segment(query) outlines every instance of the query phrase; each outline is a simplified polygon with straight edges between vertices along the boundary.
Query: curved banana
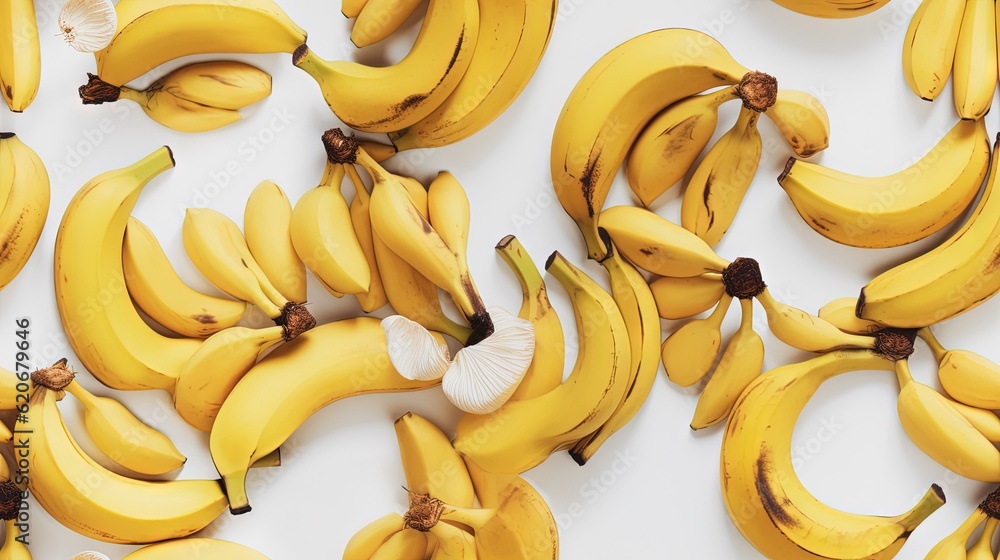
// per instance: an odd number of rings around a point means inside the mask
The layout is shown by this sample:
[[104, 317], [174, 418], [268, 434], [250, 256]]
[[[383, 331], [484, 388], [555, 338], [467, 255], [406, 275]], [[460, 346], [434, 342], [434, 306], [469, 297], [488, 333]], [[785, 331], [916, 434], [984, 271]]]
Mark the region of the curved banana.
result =
[[147, 546], [127, 555], [123, 560], [176, 560], [180, 558], [196, 558], [200, 560], [231, 560], [237, 558], [241, 560], [269, 560], [268, 557], [248, 547], [232, 542], [208, 538], [187, 538]]
[[677, 277], [691, 277], [709, 273], [721, 273], [730, 263], [721, 258], [698, 236], [646, 209], [629, 206], [616, 206], [602, 211], [599, 225], [608, 232], [615, 245], [627, 259], [639, 267], [662, 276]]
[[990, 168], [990, 175], [978, 204], [969, 220], [952, 236], [936, 248], [879, 275], [862, 289], [856, 312], [859, 317], [889, 326], [903, 328], [920, 328], [948, 319], [977, 306], [1000, 290], [1000, 267], [996, 267], [996, 256], [1000, 250], [1000, 190], [996, 189], [997, 174], [1000, 158], [994, 157]]
[[368, 0], [358, 13], [351, 29], [350, 39], [354, 45], [360, 48], [374, 44], [386, 38], [395, 32], [414, 12], [424, 0]]
[[56, 393], [38, 386], [31, 398], [31, 407], [27, 422], [18, 422], [17, 430], [31, 430], [32, 435], [27, 458], [31, 464], [31, 475], [28, 479], [28, 488], [41, 506], [62, 524], [85, 536], [107, 542], [127, 544], [148, 543], [187, 536], [205, 527], [226, 510], [226, 497], [217, 480], [180, 480], [149, 482], [126, 478], [105, 469], [85, 455], [70, 435], [56, 405]]
[[972, 546], [967, 551], [967, 560], [995, 560], [995, 556], [992, 549], [992, 542], [998, 526], [1000, 523], [1000, 519], [991, 516], [986, 522], [982, 533]]
[[979, 354], [966, 350], [949, 350], [944, 348], [927, 327], [918, 331], [918, 335], [927, 343], [938, 363], [937, 375], [942, 387], [949, 396], [958, 401], [967, 405], [983, 409], [992, 410], [1000, 409], [1000, 365]]
[[122, 265], [122, 246], [128, 217], [143, 187], [155, 176], [175, 165], [169, 148], [162, 147], [130, 166], [100, 174], [82, 187], [68, 204], [56, 238], [54, 256], [55, 295], [63, 327], [71, 346], [84, 365], [99, 381], [113, 388], [127, 390], [158, 388], [171, 390], [183, 365], [201, 345], [201, 340], [165, 337], [152, 330], [138, 314], [127, 293]]
[[394, 422], [394, 426], [408, 490], [419, 494], [428, 494], [458, 507], [472, 507], [475, 499], [475, 492], [462, 457], [452, 446], [450, 439], [435, 425], [421, 416], [408, 412]]
[[767, 109], [764, 113], [777, 127], [795, 154], [802, 158], [807, 158], [827, 148], [829, 144], [830, 125], [827, 111], [820, 101], [810, 94], [802, 91], [779, 89], [773, 106]]
[[390, 513], [368, 524], [353, 535], [346, 545], [343, 555], [343, 560], [370, 560], [379, 548], [392, 536], [403, 530], [405, 526], [402, 516], [396, 513]]
[[721, 342], [721, 326], [734, 297], [726, 293], [721, 298], [715, 309], [709, 317], [690, 321], [669, 335], [663, 343], [661, 349], [661, 356], [667, 376], [673, 382], [683, 387], [687, 387], [698, 383], [711, 369], [717, 358]]
[[453, 93], [427, 116], [399, 131], [390, 133], [390, 139], [399, 150], [434, 147], [452, 144], [470, 136], [485, 127], [502, 114], [520, 94], [531, 79], [540, 63], [549, 41], [556, 18], [557, 6], [555, 0], [497, 0], [489, 2], [480, 2], [480, 26], [478, 40], [467, 70]]
[[688, 97], [669, 106], [648, 123], [629, 151], [626, 166], [626, 173], [631, 189], [646, 208], [661, 195], [682, 180], [714, 135], [718, 122], [718, 109], [725, 102], [739, 98], [737, 88], [734, 84], [706, 94]]
[[290, 235], [290, 228], [293, 212], [291, 204], [284, 192], [279, 186], [270, 181], [265, 180], [258, 184], [251, 193], [247, 201], [244, 214], [244, 233], [249, 250], [267, 277], [279, 292], [289, 301], [303, 303], [307, 301], [306, 273], [305, 266], [295, 252]]
[[0, 485], [0, 517], [3, 521], [5, 533], [0, 554], [0, 560], [31, 560], [32, 556], [25, 542], [29, 539], [28, 533], [22, 533], [21, 528], [24, 524], [17, 518], [24, 513], [20, 508], [22, 497], [22, 490], [12, 480], [4, 480]]
[[990, 441], [994, 443], [1000, 442], [1000, 417], [993, 411], [967, 405], [957, 401], [947, 399], [948, 404], [972, 424], [974, 428]]
[[903, 72], [907, 84], [914, 93], [923, 99], [932, 101], [941, 93], [952, 71], [959, 35], [966, 6], [966, 0], [922, 0], [911, 18], [903, 44], [902, 58]]
[[95, 54], [99, 79], [115, 86], [122, 86], [164, 63], [184, 56], [206, 53], [290, 53], [306, 41], [306, 32], [299, 27], [272, 0], [164, 0], [151, 4], [143, 0], [122, 0], [114, 7], [117, 14], [117, 28], [110, 44]]
[[[0, 200], [4, 201], [0, 215], [0, 244], [3, 248], [0, 254], [0, 289], [9, 284], [24, 266], [32, 254], [46, 222], [50, 200], [50, 181], [43, 162], [36, 153], [11, 132], [0, 132]], [[0, 53], [0, 58], [7, 55]]]
[[832, 300], [819, 309], [817, 317], [832, 324], [842, 331], [858, 335], [872, 334], [884, 328], [875, 322], [858, 318], [855, 312], [857, 307], [857, 297], [845, 297]]
[[327, 61], [318, 57], [304, 43], [294, 51], [292, 62], [316, 80], [327, 103], [340, 120], [354, 129], [366, 132], [390, 132], [400, 130], [426, 117], [453, 92], [469, 66], [479, 33], [479, 8], [476, 0], [430, 0], [422, 28], [410, 52], [399, 62], [389, 67], [374, 67], [348, 61]]
[[638, 36], [616, 47], [593, 65], [575, 86], [561, 112], [553, 134], [550, 165], [555, 193], [563, 207], [581, 229], [591, 258], [599, 261], [607, 255], [597, 230], [599, 217], [611, 185], [630, 147], [646, 125], [665, 108], [682, 99], [711, 88], [738, 83], [748, 70], [736, 62], [716, 40], [698, 31], [674, 28], [655, 31]]
[[341, 0], [341, 10], [343, 15], [348, 18], [356, 18], [364, 8], [368, 0]]
[[777, 4], [790, 10], [813, 17], [837, 19], [858, 17], [872, 12], [887, 4], [890, 0], [771, 0]]
[[628, 332], [632, 364], [628, 386], [624, 397], [608, 421], [590, 435], [582, 439], [570, 450], [570, 454], [579, 465], [584, 465], [611, 436], [634, 418], [645, 402], [652, 388], [660, 362], [659, 354], [661, 335], [659, 315], [650, 289], [643, 276], [613, 248], [609, 238], [607, 243], [612, 247], [607, 258], [601, 262], [608, 272], [612, 295], [621, 312]]
[[19, 113], [28, 107], [34, 99], [40, 84], [41, 68], [41, 55], [38, 28], [33, 0], [9, 0], [0, 5], [0, 93], [10, 110]]
[[787, 560], [854, 559], [888, 559], [894, 557], [914, 529], [944, 503], [943, 491], [935, 484], [910, 512], [892, 517], [857, 515], [836, 510], [820, 502], [803, 487], [792, 465], [791, 440], [796, 421], [805, 405], [824, 381], [845, 372], [861, 370], [892, 371], [893, 363], [871, 350], [842, 350], [768, 371], [753, 381], [736, 403], [726, 427], [722, 443], [721, 474], [724, 501], [733, 522], [746, 539], [766, 557]]
[[935, 146], [916, 163], [894, 174], [873, 178], [856, 176], [824, 167], [819, 164], [790, 159], [778, 180], [798, 212], [810, 227], [825, 237], [842, 244], [860, 247], [895, 247], [922, 239], [940, 230], [956, 219], [974, 200], [986, 175], [990, 160], [990, 148], [984, 122], [963, 120], [958, 122]]
[[430, 529], [429, 534], [436, 539], [437, 545], [429, 560], [478, 560], [477, 551], [474, 538], [471, 534], [448, 523], [438, 523]]
[[[389, 359], [384, 332], [378, 319], [363, 317], [325, 324], [304, 333], [294, 340], [281, 346], [252, 368], [235, 387], [220, 409], [211, 431], [210, 446], [213, 460], [224, 480], [232, 513], [239, 514], [250, 510], [245, 487], [245, 479], [249, 466], [281, 445], [297, 427], [319, 409], [335, 401], [361, 394], [418, 390], [434, 386], [438, 381], [411, 381], [403, 378], [394, 370]], [[294, 378], [289, 378], [288, 372], [295, 372]]]
[[768, 290], [766, 288], [756, 297], [765, 310], [769, 329], [778, 339], [792, 347], [809, 352], [825, 352], [845, 348], [875, 348], [877, 337], [857, 335], [845, 332], [823, 319], [799, 309], [786, 305], [775, 300]]
[[428, 546], [428, 539], [425, 533], [409, 528], [405, 528], [390, 536], [376, 551], [368, 560], [423, 560]]
[[963, 14], [954, 57], [954, 69], [953, 91], [956, 110], [962, 119], [979, 120], [990, 110], [998, 77], [997, 18], [994, 3], [971, 0], [966, 0], [966, 6]]
[[185, 365], [178, 377], [173, 396], [174, 406], [182, 418], [194, 427], [206, 432], [210, 431], [220, 408], [235, 386], [255, 364], [259, 356], [269, 348], [287, 339], [284, 327], [275, 326], [261, 329], [234, 327], [218, 332], [207, 339], [202, 346]]
[[370, 205], [370, 194], [360, 177], [355, 166], [351, 165], [344, 165], [345, 170], [355, 188], [355, 195], [351, 202], [349, 210], [355, 235], [364, 254], [370, 273], [370, 281], [367, 291], [356, 295], [362, 310], [366, 312], [371, 312], [381, 308], [389, 303], [378, 265], [371, 222]]
[[956, 530], [936, 544], [926, 556], [924, 560], [967, 560], [967, 543], [973, 534], [990, 516], [980, 507], [975, 510]]
[[612, 416], [626, 394], [631, 370], [631, 355], [627, 328], [621, 313], [610, 295], [557, 252], [550, 257], [545, 267], [567, 290], [574, 307], [578, 329], [581, 335], [577, 360], [569, 377], [565, 382], [545, 394], [531, 399], [508, 402], [490, 415], [464, 415], [458, 426], [453, 446], [483, 469], [500, 474], [519, 474], [541, 464], [552, 452], [571, 447], [579, 439], [594, 432]]
[[708, 273], [703, 275], [677, 278], [673, 277], [662, 277], [655, 280], [649, 285], [661, 318], [672, 320], [688, 318], [708, 310], [717, 304], [725, 292], [725, 287], [719, 274]]
[[207, 337], [218, 331], [236, 325], [246, 313], [247, 303], [220, 297], [211, 296], [190, 288], [177, 274], [152, 231], [136, 218], [129, 216], [122, 248], [122, 264], [126, 288], [137, 306], [159, 324], [182, 336], [197, 338]]

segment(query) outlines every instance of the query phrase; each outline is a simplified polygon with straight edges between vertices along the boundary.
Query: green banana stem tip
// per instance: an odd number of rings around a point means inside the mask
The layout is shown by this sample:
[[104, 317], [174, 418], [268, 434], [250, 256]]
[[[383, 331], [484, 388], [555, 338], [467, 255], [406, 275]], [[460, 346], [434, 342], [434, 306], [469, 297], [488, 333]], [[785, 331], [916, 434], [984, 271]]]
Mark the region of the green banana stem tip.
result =
[[103, 81], [96, 74], [88, 73], [88, 83], [79, 87], [78, 91], [83, 104], [93, 104], [97, 105], [117, 101], [121, 93], [121, 88]]
[[31, 380], [35, 385], [44, 387], [51, 390], [60, 391], [66, 388], [75, 378], [75, 373], [68, 367], [66, 358], [62, 358], [50, 367], [37, 370], [31, 374]]
[[727, 294], [731, 296], [742, 300], [749, 299], [759, 296], [767, 286], [763, 280], [758, 261], [752, 258], [740, 257], [730, 263], [722, 272], [722, 279]]

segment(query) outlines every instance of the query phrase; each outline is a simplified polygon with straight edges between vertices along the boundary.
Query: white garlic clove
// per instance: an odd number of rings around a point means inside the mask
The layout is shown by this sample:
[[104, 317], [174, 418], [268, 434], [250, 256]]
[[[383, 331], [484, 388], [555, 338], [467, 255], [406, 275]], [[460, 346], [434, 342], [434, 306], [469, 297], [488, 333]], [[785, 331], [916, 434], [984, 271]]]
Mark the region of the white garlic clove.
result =
[[450, 358], [447, 345], [438, 342], [424, 326], [400, 315], [394, 315], [384, 319], [381, 324], [386, 334], [388, 353], [392, 364], [401, 376], [410, 380], [433, 380], [441, 378], [450, 365]]
[[84, 52], [96, 52], [108, 46], [113, 38], [117, 27], [117, 16], [113, 2], [109, 0], [67, 0], [60, 12], [58, 19], [58, 24], [66, 42], [77, 51]]
[[459, 350], [443, 378], [442, 388], [446, 396], [457, 408], [472, 414], [487, 414], [500, 408], [514, 392], [530, 366], [534, 352], [535, 340], [532, 323], [511, 314], [501, 307], [490, 307], [489, 312], [495, 327], [494, 333], [479, 343]]

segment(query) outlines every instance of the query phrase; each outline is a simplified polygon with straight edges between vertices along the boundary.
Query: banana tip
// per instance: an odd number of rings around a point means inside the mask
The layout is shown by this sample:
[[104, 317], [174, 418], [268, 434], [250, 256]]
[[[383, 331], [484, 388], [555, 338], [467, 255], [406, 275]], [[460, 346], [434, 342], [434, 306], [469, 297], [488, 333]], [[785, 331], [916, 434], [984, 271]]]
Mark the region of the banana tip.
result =
[[12, 138], [16, 136], [16, 134], [12, 132], [0, 132], [0, 140], [2, 140]]
[[294, 50], [292, 57], [292, 65], [298, 66], [301, 61], [309, 52], [309, 48], [307, 44], [303, 43]]
[[778, 184], [783, 183], [787, 176], [790, 172], [793, 166], [797, 160], [793, 157], [789, 157], [788, 161], [787, 161], [783, 170], [776, 180], [780, 183]]
[[500, 240], [495, 247], [495, 249], [500, 250], [506, 248], [516, 237], [512, 234], [507, 235]]

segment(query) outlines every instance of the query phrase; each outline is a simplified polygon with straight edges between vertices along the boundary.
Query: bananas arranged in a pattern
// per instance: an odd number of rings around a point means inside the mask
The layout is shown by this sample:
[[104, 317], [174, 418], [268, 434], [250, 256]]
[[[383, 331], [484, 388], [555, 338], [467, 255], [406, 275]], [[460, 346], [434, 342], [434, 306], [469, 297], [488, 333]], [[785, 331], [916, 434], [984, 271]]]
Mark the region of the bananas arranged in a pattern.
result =
[[[3, 247], [0, 263], [0, 289], [9, 284], [25, 265], [32, 253], [42, 232], [48, 213], [50, 198], [50, 181], [44, 164], [35, 151], [25, 144], [13, 133], [0, 131], [0, 200], [2, 204], [0, 211], [0, 243]], [[1, 59], [6, 54], [0, 54]]]

